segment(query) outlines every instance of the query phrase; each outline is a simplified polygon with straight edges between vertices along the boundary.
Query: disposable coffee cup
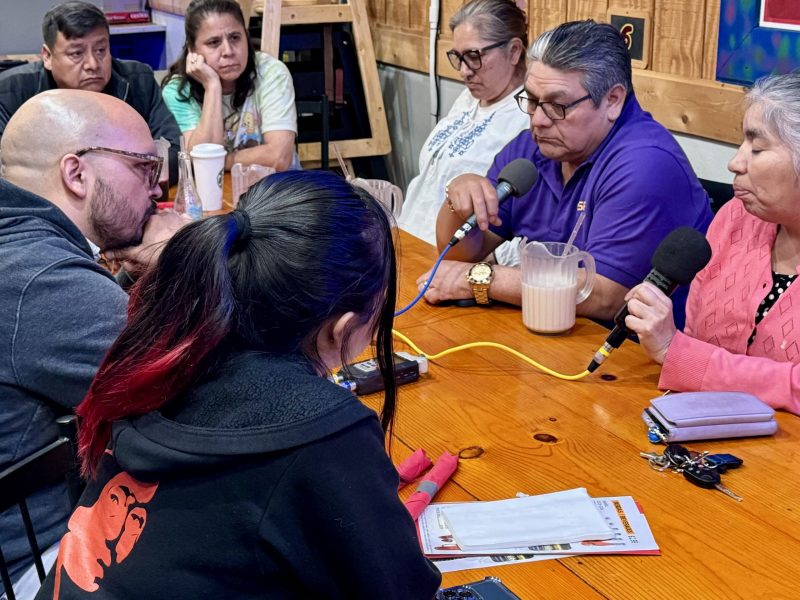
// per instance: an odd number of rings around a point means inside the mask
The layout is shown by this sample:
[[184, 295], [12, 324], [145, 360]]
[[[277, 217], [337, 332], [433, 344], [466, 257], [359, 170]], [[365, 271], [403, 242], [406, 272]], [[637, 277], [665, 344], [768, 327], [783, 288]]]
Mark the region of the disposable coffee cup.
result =
[[201, 201], [203, 211], [216, 211], [222, 209], [222, 199], [225, 157], [227, 153], [221, 144], [202, 143], [194, 146], [190, 153], [192, 160], [196, 189]]

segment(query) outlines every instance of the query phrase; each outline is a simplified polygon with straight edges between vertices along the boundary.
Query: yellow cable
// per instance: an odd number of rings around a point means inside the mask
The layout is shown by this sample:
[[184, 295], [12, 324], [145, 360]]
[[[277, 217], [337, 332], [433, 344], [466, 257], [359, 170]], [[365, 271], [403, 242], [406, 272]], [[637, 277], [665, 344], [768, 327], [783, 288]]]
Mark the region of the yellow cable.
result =
[[481, 347], [485, 347], [494, 348], [506, 351], [536, 368], [552, 376], [565, 380], [579, 380], [589, 374], [588, 369], [577, 375], [564, 375], [545, 366], [526, 356], [514, 349], [498, 343], [492, 342], [476, 342], [465, 344], [447, 349], [435, 354], [428, 354], [423, 351], [415, 344], [408, 337], [396, 330], [392, 330], [393, 335], [398, 338], [409, 346], [417, 353], [424, 356], [430, 360], [434, 360], [462, 350]]

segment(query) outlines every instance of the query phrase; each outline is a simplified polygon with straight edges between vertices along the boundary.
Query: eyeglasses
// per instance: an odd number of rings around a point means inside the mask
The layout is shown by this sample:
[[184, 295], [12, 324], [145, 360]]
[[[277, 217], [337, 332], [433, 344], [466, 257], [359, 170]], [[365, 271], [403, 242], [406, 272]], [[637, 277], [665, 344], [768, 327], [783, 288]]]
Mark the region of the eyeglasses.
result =
[[566, 105], [554, 102], [541, 101], [529, 97], [525, 91], [523, 91], [514, 96], [520, 109], [531, 116], [535, 113], [537, 107], [541, 107], [545, 115], [552, 120], [564, 120], [566, 116], [566, 111], [571, 108], [584, 101], [591, 98], [590, 93]]
[[507, 40], [495, 43], [479, 49], [471, 49], [464, 52], [460, 53], [454, 49], [450, 50], [446, 54], [450, 63], [455, 70], [460, 70], [462, 63], [465, 63], [471, 70], [476, 71], [482, 67], [482, 55], [492, 49], [508, 44], [512, 40]]
[[141, 161], [142, 165], [146, 170], [146, 181], [150, 189], [158, 185], [161, 171], [163, 167], [163, 158], [159, 156], [109, 148], [96, 146], [92, 146], [78, 150], [74, 154], [79, 157], [91, 152], [105, 152], [123, 156]]

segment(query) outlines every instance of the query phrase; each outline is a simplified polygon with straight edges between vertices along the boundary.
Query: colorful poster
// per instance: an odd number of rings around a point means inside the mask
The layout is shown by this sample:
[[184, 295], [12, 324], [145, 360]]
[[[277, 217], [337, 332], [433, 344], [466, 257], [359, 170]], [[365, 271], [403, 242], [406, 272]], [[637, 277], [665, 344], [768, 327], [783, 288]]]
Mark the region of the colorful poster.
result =
[[761, 6], [760, 23], [761, 27], [768, 27], [800, 31], [800, 3], [796, 0], [762, 0]]
[[[717, 80], [749, 86], [759, 77], [774, 73], [787, 73], [800, 66], [800, 0], [720, 0], [720, 27], [718, 41], [717, 68]], [[765, 15], [776, 22], [764, 23]]]

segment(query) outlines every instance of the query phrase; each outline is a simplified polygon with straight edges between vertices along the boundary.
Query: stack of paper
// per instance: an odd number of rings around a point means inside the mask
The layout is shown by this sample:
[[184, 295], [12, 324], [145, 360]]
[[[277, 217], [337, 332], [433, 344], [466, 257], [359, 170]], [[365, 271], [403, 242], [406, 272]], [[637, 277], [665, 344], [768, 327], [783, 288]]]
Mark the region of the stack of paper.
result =
[[555, 544], [594, 540], [612, 539], [613, 533], [594, 505], [585, 488], [578, 488], [573, 490], [490, 502], [463, 503], [444, 507], [443, 512], [446, 524], [460, 547], [465, 551], [476, 553], [498, 549], [506, 549], [546, 544]]
[[584, 488], [563, 492], [491, 502], [445, 503], [431, 504], [419, 517], [418, 528], [421, 544], [426, 555], [433, 558], [441, 571], [445, 572], [559, 558], [581, 554], [622, 554], [655, 555], [661, 554], [640, 507], [631, 497], [601, 498], [591, 499]]

